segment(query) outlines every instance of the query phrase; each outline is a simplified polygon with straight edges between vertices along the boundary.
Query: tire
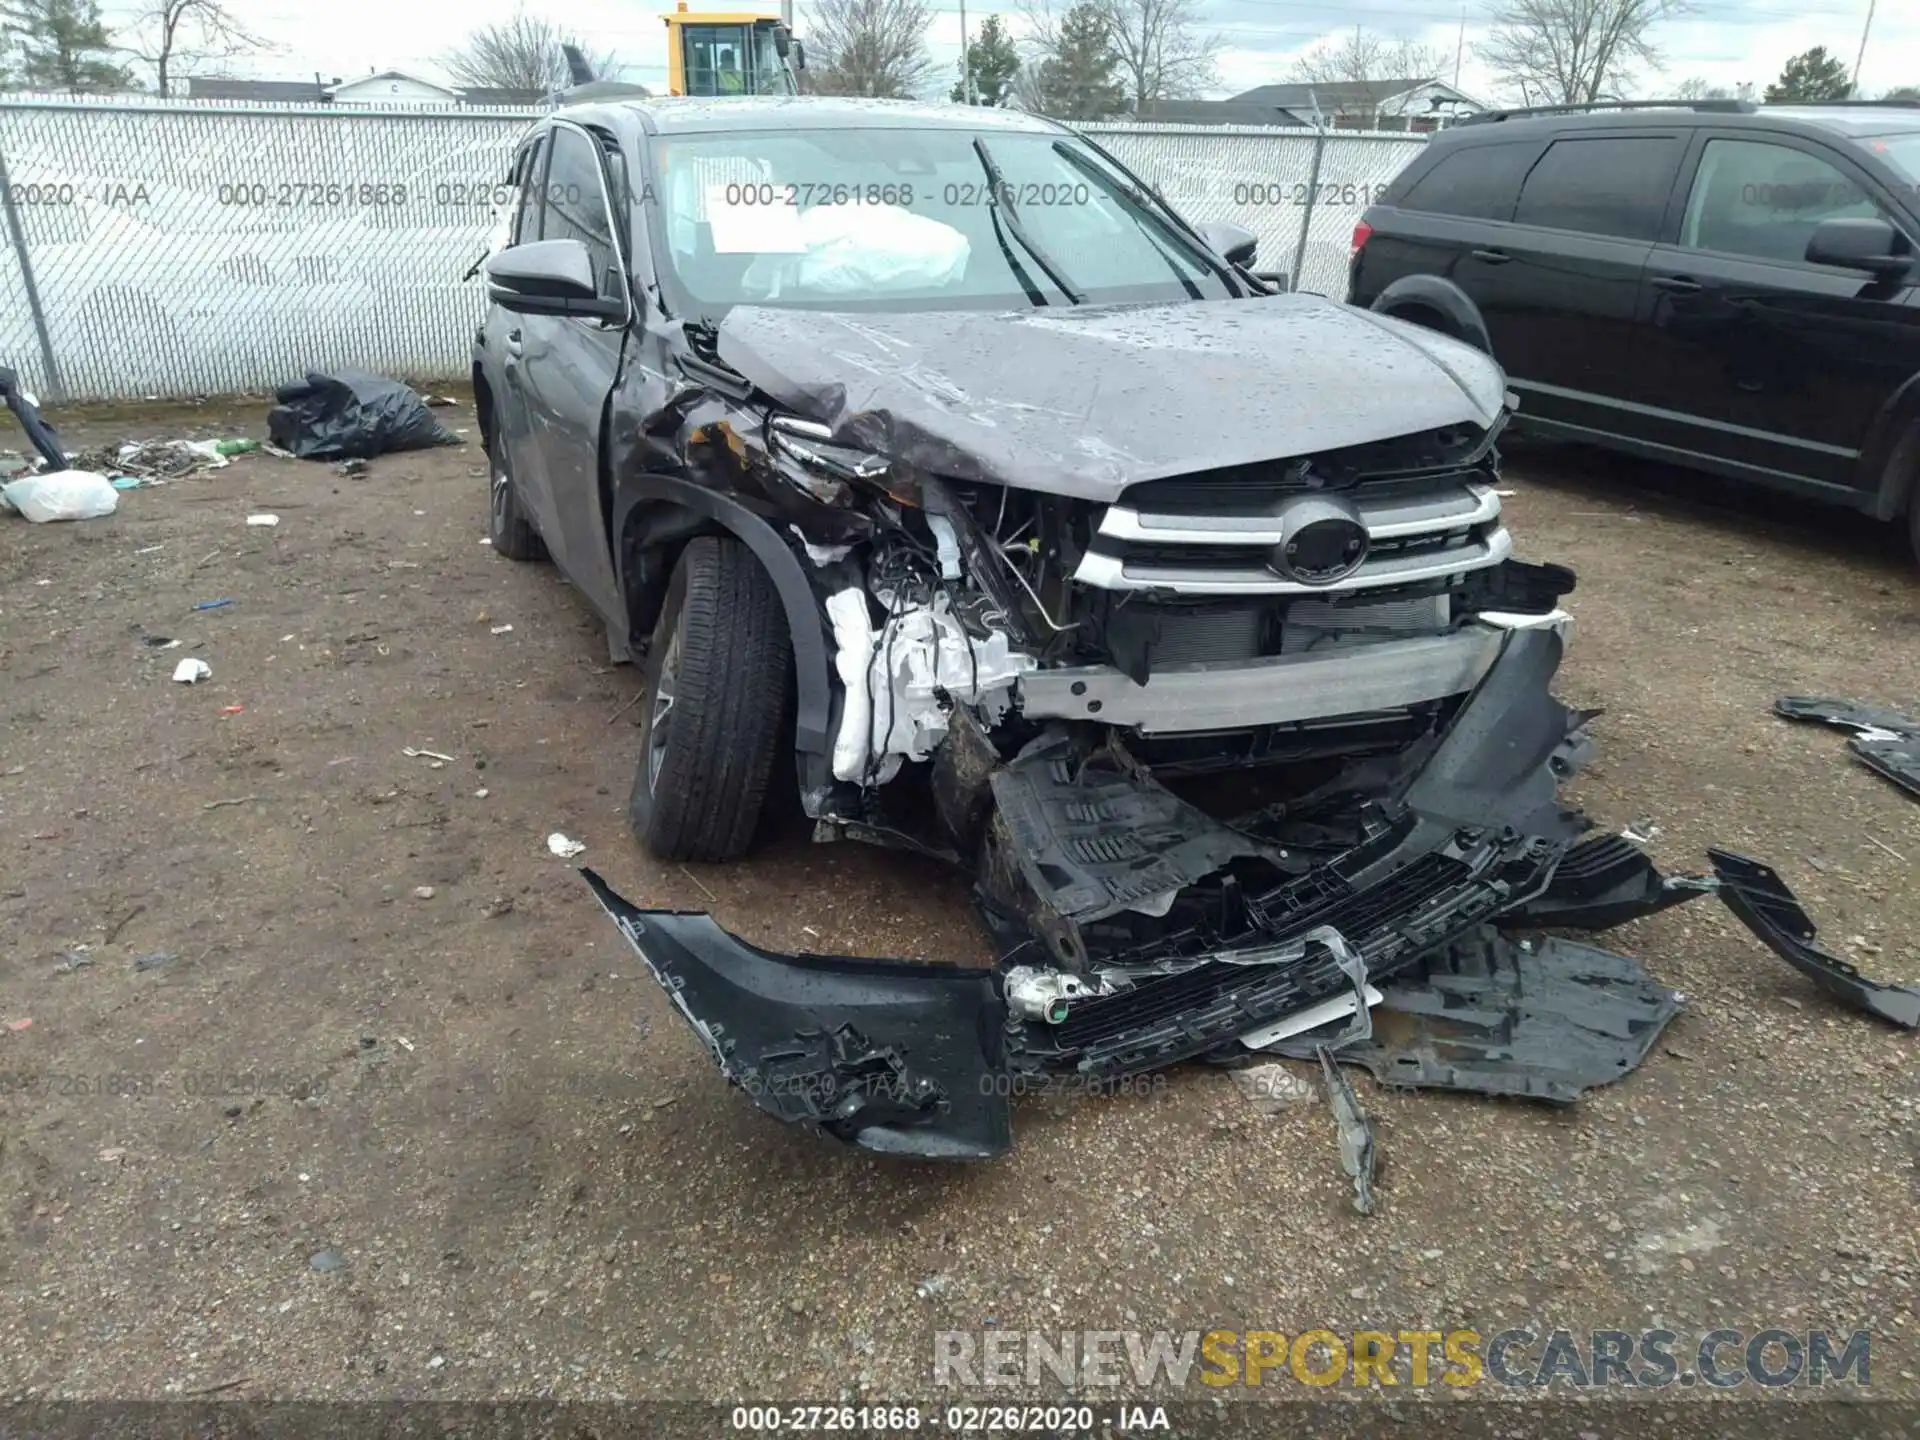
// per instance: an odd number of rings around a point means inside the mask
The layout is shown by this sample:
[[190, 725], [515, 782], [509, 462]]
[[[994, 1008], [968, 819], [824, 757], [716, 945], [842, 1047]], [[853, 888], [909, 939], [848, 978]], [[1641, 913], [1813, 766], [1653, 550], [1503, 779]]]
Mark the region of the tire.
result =
[[785, 719], [792, 682], [791, 643], [784, 610], [771, 578], [745, 545], [731, 538], [704, 536], [689, 541], [677, 564], [644, 662], [645, 705], [628, 821], [635, 835], [652, 854], [665, 860], [724, 861], [743, 855], [755, 837], [780, 747], [792, 741]]
[[549, 558], [543, 539], [522, 510], [513, 481], [511, 464], [505, 443], [496, 431], [487, 448], [490, 475], [489, 536], [493, 550], [511, 560], [522, 562], [537, 562]]

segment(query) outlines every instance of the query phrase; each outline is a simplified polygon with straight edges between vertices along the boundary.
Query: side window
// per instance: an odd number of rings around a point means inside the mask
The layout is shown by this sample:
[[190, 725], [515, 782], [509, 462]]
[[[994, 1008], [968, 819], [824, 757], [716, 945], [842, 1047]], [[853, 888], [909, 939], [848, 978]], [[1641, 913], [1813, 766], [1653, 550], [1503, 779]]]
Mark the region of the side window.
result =
[[540, 187], [543, 200], [542, 239], [572, 238], [587, 245], [603, 295], [620, 294], [619, 263], [602, 184], [599, 156], [596, 145], [583, 132], [560, 125], [552, 131], [552, 153], [544, 184]]
[[1684, 147], [1678, 136], [1616, 136], [1585, 139], [1560, 139], [1551, 144], [1525, 179], [1513, 217], [1513, 222], [1637, 240], [1657, 239], [1666, 202]]
[[1517, 196], [1530, 163], [1537, 152], [1537, 141], [1464, 145], [1443, 156], [1398, 202], [1400, 208], [1463, 217], [1505, 221], [1512, 217]]
[[516, 244], [539, 238], [538, 182], [546, 161], [548, 137], [544, 132], [523, 155], [513, 178], [517, 187], [517, 205], [511, 220], [511, 242]]
[[1808, 241], [1819, 223], [1830, 218], [1871, 218], [1880, 210], [1859, 185], [1829, 162], [1793, 147], [1757, 141], [1714, 139], [1706, 144], [1687, 204], [1680, 237], [1681, 246], [1787, 262], [1803, 261]]

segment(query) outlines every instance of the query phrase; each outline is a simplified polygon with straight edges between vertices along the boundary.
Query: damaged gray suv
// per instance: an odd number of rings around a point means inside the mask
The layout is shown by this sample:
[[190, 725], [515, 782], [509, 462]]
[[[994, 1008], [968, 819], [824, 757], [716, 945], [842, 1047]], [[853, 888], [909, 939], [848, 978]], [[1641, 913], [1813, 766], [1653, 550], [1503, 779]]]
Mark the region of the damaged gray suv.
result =
[[[1009, 1143], [1009, 1094], [1064, 1074], [1086, 1083], [1338, 1030], [1344, 1060], [1385, 980], [1414, 981], [1508, 923], [1609, 925], [1730, 881], [1667, 881], [1619, 836], [1592, 838], [1555, 792], [1586, 752], [1585, 720], [1551, 699], [1572, 573], [1514, 560], [1496, 489], [1497, 444], [1511, 404], [1495, 362], [1451, 338], [1259, 280], [1246, 231], [1189, 224], [1099, 147], [1047, 120], [982, 109], [801, 99], [588, 105], [543, 120], [516, 155], [517, 210], [485, 270], [493, 306], [478, 339], [473, 376], [491, 461], [491, 540], [508, 558], [552, 558], [605, 621], [612, 654], [643, 663], [646, 699], [630, 812], [635, 835], [658, 857], [725, 861], [747, 850], [781, 774], [820, 831], [908, 847], [968, 866], [1002, 959], [993, 970], [757, 951], [702, 916], [641, 911], [585, 876], [729, 1077], [767, 1111], [880, 1151], [982, 1157]], [[1492, 1083], [1556, 1099], [1578, 1078], [1541, 1073]], [[1672, 1012], [1648, 983], [1638, 1045]], [[1766, 871], [1741, 882], [1787, 907]]]

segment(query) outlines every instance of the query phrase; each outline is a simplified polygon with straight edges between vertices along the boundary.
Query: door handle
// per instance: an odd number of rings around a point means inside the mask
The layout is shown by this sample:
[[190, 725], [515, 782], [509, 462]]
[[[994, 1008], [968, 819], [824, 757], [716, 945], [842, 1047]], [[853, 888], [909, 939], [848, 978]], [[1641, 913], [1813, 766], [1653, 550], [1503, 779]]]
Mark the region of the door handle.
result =
[[1699, 292], [1702, 288], [1700, 282], [1684, 276], [1654, 276], [1650, 282], [1653, 287], [1674, 293], [1686, 294]]
[[522, 331], [515, 329], [507, 335], [505, 345], [506, 353], [512, 357], [519, 357], [523, 354]]
[[1478, 248], [1470, 252], [1473, 258], [1489, 264], [1505, 264], [1512, 258], [1504, 250]]

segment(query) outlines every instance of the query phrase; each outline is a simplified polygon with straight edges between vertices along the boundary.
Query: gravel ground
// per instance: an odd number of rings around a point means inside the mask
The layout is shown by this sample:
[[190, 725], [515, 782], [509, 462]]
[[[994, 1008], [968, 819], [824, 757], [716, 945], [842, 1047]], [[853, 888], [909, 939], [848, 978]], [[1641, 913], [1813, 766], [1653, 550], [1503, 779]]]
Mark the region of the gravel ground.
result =
[[[1548, 1328], [1870, 1330], [1875, 1395], [1916, 1396], [1916, 1039], [1830, 1004], [1708, 901], [1612, 935], [1690, 1002], [1641, 1072], [1569, 1110], [1382, 1089], [1355, 1075], [1383, 1154], [1377, 1217], [1354, 1215], [1325, 1105], [1311, 1099], [1261, 1114], [1222, 1072], [1183, 1066], [1136, 1096], [1020, 1104], [1011, 1156], [965, 1168], [885, 1161], [788, 1131], [731, 1091], [545, 837], [558, 829], [636, 903], [702, 910], [768, 947], [986, 961], [960, 878], [914, 858], [788, 832], [734, 867], [661, 866], [640, 854], [622, 824], [634, 756], [636, 673], [608, 667], [599, 629], [550, 567], [511, 565], [484, 547], [484, 468], [472, 447], [379, 459], [363, 479], [265, 457], [123, 499], [114, 518], [59, 527], [0, 523], [0, 927], [7, 936], [0, 1002], [0, 1389], [25, 1397], [616, 1398], [815, 1400], [928, 1396], [936, 1329]], [[1697, 870], [1714, 842], [1776, 862], [1835, 946], [1879, 978], [1920, 981], [1920, 808], [1846, 757], [1842, 736], [1771, 719], [1776, 694], [1832, 692], [1920, 708], [1920, 589], [1892, 536], [1864, 523], [1739, 498], [1675, 473], [1547, 451], [1513, 459], [1510, 515], [1524, 554], [1579, 569], [1563, 699], [1607, 708], [1577, 797], [1604, 823], [1650, 820], [1663, 866]], [[259, 405], [65, 416], [70, 443], [261, 430]], [[169, 683], [182, 655], [211, 664], [209, 683]]]

